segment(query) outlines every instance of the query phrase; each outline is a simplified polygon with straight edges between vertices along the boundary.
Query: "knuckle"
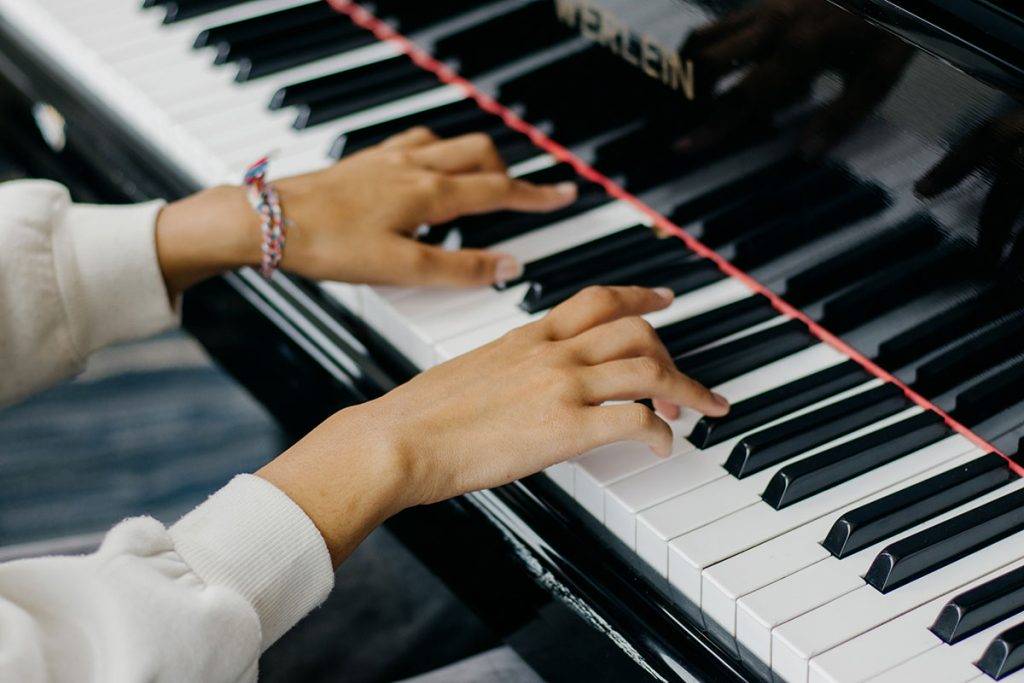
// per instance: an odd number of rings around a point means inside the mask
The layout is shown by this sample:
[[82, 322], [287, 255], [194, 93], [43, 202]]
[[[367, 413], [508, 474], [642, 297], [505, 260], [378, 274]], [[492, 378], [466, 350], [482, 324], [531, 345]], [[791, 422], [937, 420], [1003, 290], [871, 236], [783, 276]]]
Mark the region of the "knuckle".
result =
[[490, 135], [480, 132], [467, 134], [467, 141], [473, 148], [485, 152], [496, 151], [496, 147]]
[[423, 173], [416, 176], [416, 189], [421, 193], [427, 195], [437, 195], [442, 193], [445, 189], [445, 184], [442, 176], [432, 173]]
[[571, 398], [580, 395], [582, 387], [581, 382], [575, 373], [570, 370], [561, 370], [554, 373], [552, 380], [552, 386], [557, 394], [563, 397]]
[[423, 125], [419, 125], [412, 128], [408, 131], [410, 135], [413, 135], [423, 137], [436, 137], [433, 131], [428, 127]]
[[664, 379], [667, 375], [667, 370], [663, 364], [652, 358], [648, 357], [640, 357], [635, 360], [635, 370], [638, 375], [649, 381], [656, 382]]
[[655, 427], [656, 417], [652, 411], [642, 404], [635, 403], [628, 407], [628, 412], [629, 422], [638, 432], [645, 432]]
[[654, 327], [646, 320], [639, 316], [632, 316], [627, 318], [623, 319], [623, 325], [627, 334], [630, 338], [638, 341], [647, 346], [658, 340]]
[[594, 285], [586, 288], [580, 292], [579, 297], [582, 304], [586, 306], [595, 308], [606, 309], [614, 307], [617, 302], [617, 298], [613, 291], [609, 288], [604, 286]]

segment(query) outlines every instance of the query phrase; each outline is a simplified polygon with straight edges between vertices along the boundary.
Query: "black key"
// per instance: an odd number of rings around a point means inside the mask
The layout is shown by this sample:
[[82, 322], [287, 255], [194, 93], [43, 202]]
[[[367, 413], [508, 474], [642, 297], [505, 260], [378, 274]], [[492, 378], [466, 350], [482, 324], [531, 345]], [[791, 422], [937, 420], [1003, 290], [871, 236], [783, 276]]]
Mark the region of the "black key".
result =
[[572, 205], [550, 213], [526, 213], [507, 211], [461, 218], [447, 225], [437, 227], [443, 230], [458, 227], [461, 233], [464, 247], [483, 248], [543, 226], [550, 225], [609, 203], [613, 200], [601, 186], [582, 180], [571, 166], [563, 163], [522, 176], [523, 180], [538, 184], [551, 184], [566, 181], [576, 181], [579, 186], [578, 199]]
[[934, 476], [844, 513], [833, 525], [822, 544], [834, 556], [841, 559], [897, 533], [924, 522], [958, 506], [963, 505], [986, 493], [1015, 480], [1017, 476], [1000, 455], [990, 453], [960, 466]]
[[881, 344], [876, 361], [883, 367], [898, 368], [943, 346], [966, 336], [974, 330], [985, 326], [1000, 316], [1009, 312], [1014, 305], [1004, 293], [996, 289], [991, 288], [956, 303], [946, 310]]
[[536, 313], [552, 307], [568, 299], [586, 287], [594, 285], [617, 285], [662, 286], [671, 277], [690, 268], [706, 270], [705, 262], [695, 261], [690, 253], [682, 249], [660, 248], [663, 245], [654, 245], [660, 249], [658, 254], [642, 260], [624, 263], [615, 268], [603, 272], [589, 273], [583, 277], [560, 281], [552, 286], [546, 286], [541, 283], [533, 283], [520, 304], [520, 308], [529, 313]]
[[685, 225], [713, 212], [718, 212], [745, 200], [752, 194], [759, 194], [765, 192], [767, 188], [776, 186], [783, 182], [791, 182], [794, 175], [809, 172], [810, 167], [801, 158], [787, 157], [714, 188], [676, 206], [669, 215], [670, 220], [677, 225]]
[[788, 279], [785, 285], [785, 296], [788, 302], [799, 307], [809, 304], [856, 282], [877, 271], [881, 264], [887, 264], [900, 255], [920, 253], [937, 245], [942, 238], [942, 233], [934, 219], [927, 216], [915, 216], [881, 235], [853, 247]]
[[963, 513], [953, 518], [898, 541], [885, 548], [873, 562], [865, 577], [866, 582], [884, 594], [1024, 529], [1024, 491], [1018, 490]]
[[638, 267], [642, 262], [655, 266], [666, 258], [673, 262], [680, 258], [686, 259], [691, 257], [679, 240], [669, 242], [658, 239], [651, 234], [651, 239], [633, 240], [622, 244], [614, 251], [604, 249], [591, 254], [588, 258], [575, 261], [572, 268], [555, 269], [551, 268], [530, 278], [532, 284], [529, 298], [543, 296], [548, 292], [568, 286], [578, 289], [578, 283], [600, 278], [625, 267], [632, 269]]
[[794, 248], [829, 234], [841, 228], [883, 211], [891, 203], [888, 194], [878, 186], [861, 186], [846, 193], [833, 201], [808, 211], [801, 212], [795, 217], [782, 219], [776, 223], [763, 226], [737, 240], [733, 260], [736, 265], [742, 268], [753, 268], [784, 254]]
[[523, 277], [504, 284], [503, 289], [524, 282], [541, 280], [555, 273], [565, 272], [594, 258], [604, 258], [620, 249], [628, 249], [634, 245], [655, 241], [659, 238], [652, 228], [644, 225], [636, 225], [625, 229], [528, 263], [524, 267]]
[[953, 433], [936, 413], [928, 411], [884, 428], [880, 429], [785, 466], [773, 476], [762, 495], [763, 500], [776, 509], [781, 509], [846, 482], [862, 474], [926, 447]]
[[360, 94], [311, 102], [297, 106], [297, 116], [292, 126], [296, 129], [301, 130], [338, 119], [348, 115], [418, 94], [439, 86], [436, 76], [428, 72], [423, 72], [399, 83], [394, 83], [382, 89], [374, 88]]
[[428, 26], [449, 20], [467, 11], [479, 8], [483, 3], [479, 0], [447, 0], [443, 2], [409, 2], [409, 0], [376, 0], [373, 4], [374, 13], [378, 19], [397, 26], [399, 30], [407, 34], [424, 28]]
[[800, 321], [792, 320], [775, 326], [708, 349], [675, 359], [680, 370], [706, 386], [714, 386], [797, 352], [814, 344], [815, 340]]
[[[807, 406], [848, 390], [872, 379], [856, 362], [850, 360], [793, 381], [771, 390], [734, 404], [728, 415], [719, 418], [705, 417], [699, 421], [687, 439], [701, 450], [716, 445]], [[736, 464], [734, 474], [743, 470]]]
[[246, 82], [260, 78], [326, 57], [348, 51], [371, 44], [377, 40], [371, 32], [363, 31], [351, 34], [345, 24], [332, 24], [309, 31], [298, 30], [285, 38], [280, 37], [262, 47], [259, 53], [241, 58], [237, 60], [238, 70], [235, 80], [239, 82]]
[[833, 333], [843, 333], [902, 305], [921, 295], [942, 285], [947, 285], [961, 278], [953, 276], [970, 257], [966, 249], [939, 248], [920, 255], [906, 262], [897, 263], [883, 270], [854, 289], [826, 302], [821, 323]]
[[986, 649], [977, 663], [977, 667], [994, 679], [999, 680], [1021, 669], [1024, 665], [1024, 622], [1002, 632]]
[[685, 294], [725, 279], [725, 275], [714, 263], [702, 258], [688, 261], [683, 269], [674, 268], [664, 276], [651, 281], [655, 283], [647, 286], [657, 286], [669, 288], [677, 295]]
[[951, 389], [975, 376], [985, 369], [990, 368], [1008, 359], [1024, 349], [1019, 341], [1024, 333], [1024, 312], [1018, 312], [1004, 319], [994, 326], [979, 334], [971, 336], [962, 343], [921, 366], [917, 370], [913, 386], [919, 392], [926, 395], [936, 395]]
[[206, 29], [200, 32], [194, 42], [194, 48], [200, 48], [215, 45], [219, 46], [267, 37], [278, 31], [308, 25], [313, 22], [321, 20], [334, 21], [344, 19], [325, 2], [318, 1]]
[[809, 210], [820, 206], [862, 185], [845, 170], [831, 166], [817, 168], [795, 169], [796, 175], [780, 175], [764, 187], [760, 188], [746, 201], [705, 218], [701, 235], [701, 240], [711, 247], [720, 246], [755, 228], [781, 220], [790, 220]]
[[342, 135], [333, 143], [329, 154], [332, 158], [337, 159], [377, 144], [392, 136], [414, 127], [426, 126], [442, 137], [448, 137], [465, 132], [481, 129], [492, 125], [498, 118], [480, 109], [474, 100], [466, 99], [440, 107], [419, 112], [376, 124]]
[[733, 448], [724, 468], [738, 478], [743, 478], [789, 459], [858, 429], [865, 427], [897, 413], [910, 405], [900, 389], [893, 384], [885, 384], [822, 407], [745, 437]]
[[252, 0], [171, 0], [162, 3], [166, 13], [163, 22], [168, 24], [196, 17]]
[[658, 334], [672, 357], [676, 357], [769, 320], [778, 314], [765, 298], [752, 296], [728, 305], [671, 324], [659, 329]]
[[498, 147], [500, 155], [507, 165], [513, 165], [535, 157], [541, 153], [533, 142], [528, 138], [516, 131], [514, 140], [502, 144]]
[[930, 630], [946, 643], [953, 644], [1024, 610], [1024, 567], [1020, 567], [988, 581], [954, 597], [943, 607]]
[[[966, 390], [957, 396], [955, 408], [952, 413], [953, 418], [969, 427], [974, 427], [1024, 400], [1024, 361], [1020, 361], [1010, 366], [1002, 369], [996, 374]], [[1018, 415], [1012, 414], [1007, 416], [1012, 426], [1019, 422]]]
[[291, 106], [351, 96], [359, 96], [378, 89], [384, 89], [426, 75], [430, 76], [435, 84], [437, 79], [404, 56], [398, 56], [393, 58], [332, 74], [285, 86], [274, 93], [269, 104], [269, 109], [276, 110]]
[[[555, 18], [549, 2], [541, 0], [526, 5], [474, 25], [437, 41], [432, 51], [435, 58], [443, 61], [451, 59], [458, 60], [460, 76], [473, 77], [527, 54], [534, 54], [559, 43], [576, 37], [573, 31]], [[432, 3], [414, 3], [428, 5]]]

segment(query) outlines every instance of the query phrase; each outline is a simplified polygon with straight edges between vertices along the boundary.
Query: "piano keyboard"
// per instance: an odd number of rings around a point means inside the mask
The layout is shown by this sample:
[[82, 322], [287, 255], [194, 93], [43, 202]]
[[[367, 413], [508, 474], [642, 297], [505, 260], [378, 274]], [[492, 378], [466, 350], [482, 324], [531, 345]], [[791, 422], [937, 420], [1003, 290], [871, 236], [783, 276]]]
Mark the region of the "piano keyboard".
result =
[[[625, 546], [637, 564], [756, 675], [787, 681], [1024, 681], [1024, 483], [1002, 457], [986, 452], [791, 320], [673, 240], [657, 236], [646, 213], [609, 195], [475, 105], [463, 90], [412, 66], [395, 43], [381, 42], [320, 2], [305, 0], [145, 0], [45, 0], [0, 0], [0, 15], [201, 187], [235, 181], [248, 161], [275, 149], [274, 173], [284, 175], [314, 170], [412, 125], [426, 125], [446, 136], [482, 129], [492, 134], [517, 176], [545, 182], [574, 179], [581, 183], [580, 202], [552, 216], [492, 215], [432, 228], [432, 237], [509, 252], [527, 265], [523, 279], [500, 289], [448, 292], [322, 283], [323, 289], [365, 320], [422, 369], [478, 347], [531, 320], [591, 283], [670, 286], [679, 296], [669, 308], [647, 316], [683, 370], [734, 402], [731, 414], [714, 420], [685, 412], [674, 424], [674, 454], [662, 461], [638, 444], [607, 445], [546, 473]], [[548, 0], [399, 2], [377, 0], [376, 14], [597, 167], [850, 343], [1002, 451], [1016, 453], [1024, 428], [1024, 359], [1015, 352], [1024, 323], [1017, 299], [994, 285], [944, 227], [964, 210], [958, 197], [926, 210], [911, 197], [908, 170], [936, 159], [941, 151], [872, 122], [859, 138], [874, 141], [837, 162], [810, 163], [786, 154], [791, 129], [760, 130], [692, 157], [664, 154], [643, 102], [657, 96], [652, 86], [559, 23], [537, 19], [554, 11]], [[577, 77], [597, 68], [631, 97], [603, 103], [608, 81]], [[700, 15], [665, 13], [683, 35], [702, 22]]]

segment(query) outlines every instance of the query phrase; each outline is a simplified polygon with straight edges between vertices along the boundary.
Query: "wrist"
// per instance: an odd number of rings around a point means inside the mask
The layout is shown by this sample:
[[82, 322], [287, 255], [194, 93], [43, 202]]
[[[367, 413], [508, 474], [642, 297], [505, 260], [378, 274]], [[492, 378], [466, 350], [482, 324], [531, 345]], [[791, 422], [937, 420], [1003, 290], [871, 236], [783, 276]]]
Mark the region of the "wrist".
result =
[[220, 186], [206, 190], [164, 207], [157, 219], [156, 234], [158, 257], [169, 289], [173, 295], [201, 280], [225, 271], [260, 263], [261, 234], [259, 218], [250, 206], [244, 189], [236, 186]]
[[336, 567], [378, 525], [407, 506], [406, 491], [406, 473], [403, 459], [387, 436], [390, 432], [381, 422], [372, 403], [343, 410], [327, 420], [288, 450], [255, 473], [284, 492], [302, 509], [321, 533]]

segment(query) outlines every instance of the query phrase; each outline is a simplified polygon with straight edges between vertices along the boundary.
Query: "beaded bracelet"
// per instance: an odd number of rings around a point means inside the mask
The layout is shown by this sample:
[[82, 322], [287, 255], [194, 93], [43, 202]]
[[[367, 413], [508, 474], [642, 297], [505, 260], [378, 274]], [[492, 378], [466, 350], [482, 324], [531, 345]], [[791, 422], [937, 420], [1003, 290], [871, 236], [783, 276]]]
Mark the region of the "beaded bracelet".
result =
[[263, 157], [248, 168], [244, 177], [244, 183], [247, 188], [249, 201], [255, 211], [260, 215], [263, 238], [260, 272], [265, 279], [270, 279], [279, 266], [282, 259], [286, 241], [287, 231], [278, 194], [273, 184], [266, 181], [269, 165], [269, 157]]

